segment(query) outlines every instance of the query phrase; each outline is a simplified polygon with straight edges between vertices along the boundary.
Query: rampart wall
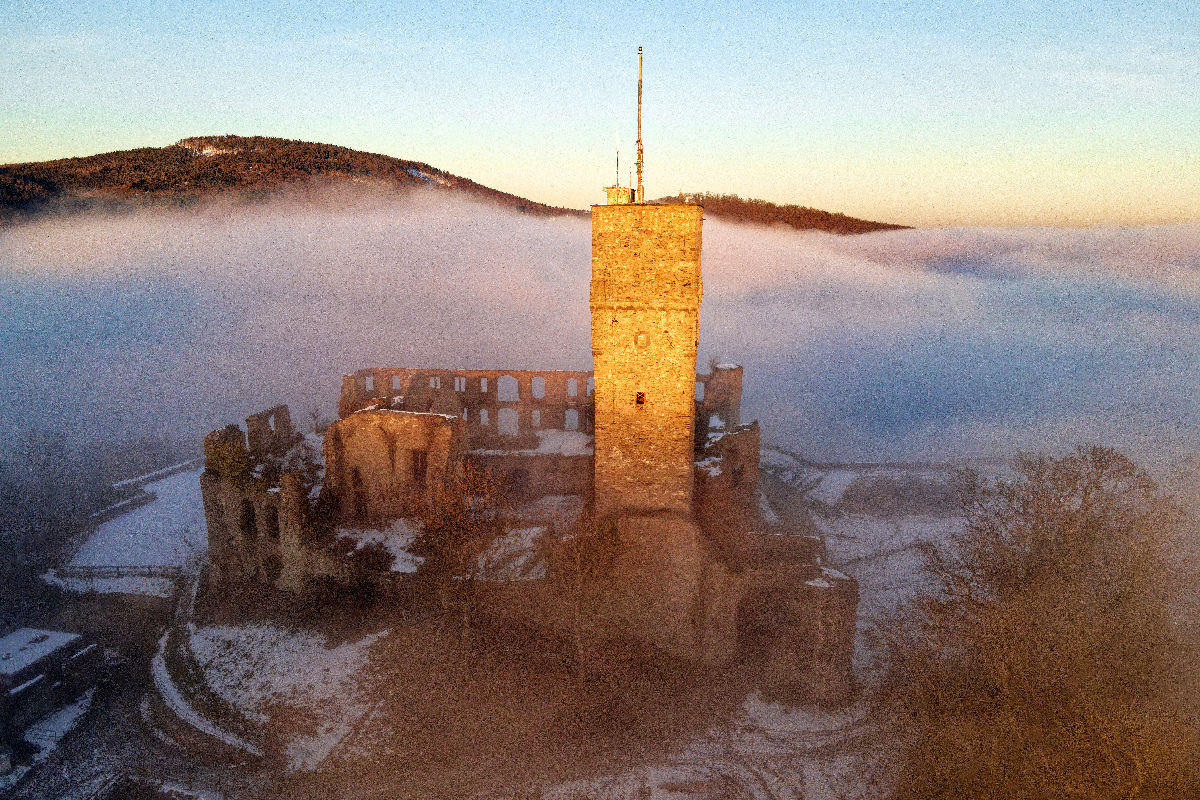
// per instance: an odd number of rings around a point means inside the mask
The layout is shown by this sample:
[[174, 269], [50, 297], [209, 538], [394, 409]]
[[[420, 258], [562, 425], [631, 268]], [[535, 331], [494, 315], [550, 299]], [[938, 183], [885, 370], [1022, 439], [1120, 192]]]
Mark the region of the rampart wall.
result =
[[539, 429], [575, 430], [592, 433], [594, 411], [592, 373], [584, 371], [488, 370], [454, 370], [399, 368], [369, 368], [344, 376], [339, 403], [339, 416], [343, 418], [356, 411], [379, 402], [408, 411], [459, 415], [465, 423], [465, 441], [468, 449], [502, 445], [507, 440], [529, 439]]

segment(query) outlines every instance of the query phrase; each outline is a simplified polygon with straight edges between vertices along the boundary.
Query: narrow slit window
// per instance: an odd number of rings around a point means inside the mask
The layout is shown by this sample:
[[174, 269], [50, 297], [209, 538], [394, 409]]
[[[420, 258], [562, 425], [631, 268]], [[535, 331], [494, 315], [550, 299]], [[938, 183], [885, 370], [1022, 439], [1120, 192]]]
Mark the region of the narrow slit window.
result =
[[567, 393], [569, 397], [577, 397], [578, 393], [578, 380], [573, 378], [568, 380], [567, 385]]
[[412, 476], [413, 482], [422, 487], [426, 481], [427, 467], [428, 463], [427, 458], [427, 452], [423, 450], [412, 450]]
[[402, 381], [401, 376], [397, 375], [393, 375], [391, 379], [391, 386], [393, 390], [400, 390], [402, 387]]
[[480, 409], [480, 424], [486, 427], [489, 423], [489, 416], [488, 411], [485, 407], [485, 409]]
[[368, 375], [364, 377], [364, 387], [366, 391], [374, 391], [374, 381], [373, 376]]
[[481, 393], [488, 393], [488, 378], [484, 377], [480, 379], [480, 389]]
[[532, 427], [537, 428], [541, 428], [541, 421], [540, 410], [534, 409], [531, 413], [531, 421]]

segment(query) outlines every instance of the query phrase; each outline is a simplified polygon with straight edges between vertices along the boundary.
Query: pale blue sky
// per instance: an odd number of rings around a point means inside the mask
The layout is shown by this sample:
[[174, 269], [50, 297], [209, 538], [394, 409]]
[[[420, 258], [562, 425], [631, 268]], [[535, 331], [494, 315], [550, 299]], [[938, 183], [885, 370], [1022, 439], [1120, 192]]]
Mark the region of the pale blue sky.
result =
[[0, 2], [0, 164], [171, 143], [185, 136], [213, 133], [261, 134], [327, 142], [419, 160], [540, 201], [581, 207], [601, 199], [600, 186], [611, 181], [615, 131], [620, 125], [623, 163], [633, 166], [637, 45], [646, 48], [645, 130], [647, 190], [652, 196], [684, 189], [723, 191], [915, 224], [1044, 224], [1200, 220], [1200, 11], [1193, 3], [927, 3], [923, 2], [504, 4], [274, 2]]

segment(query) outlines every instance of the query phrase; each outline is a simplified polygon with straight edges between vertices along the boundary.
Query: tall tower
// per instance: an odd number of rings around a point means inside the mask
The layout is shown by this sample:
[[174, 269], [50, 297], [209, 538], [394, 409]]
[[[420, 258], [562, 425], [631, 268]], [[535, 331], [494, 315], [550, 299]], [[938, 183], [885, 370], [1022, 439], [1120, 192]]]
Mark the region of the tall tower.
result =
[[702, 290], [700, 264], [703, 209], [695, 204], [645, 204], [641, 184], [640, 90], [642, 57], [639, 50], [639, 94], [638, 183], [630, 202], [624, 194], [609, 193], [609, 204], [592, 206], [592, 275], [590, 299], [595, 382], [595, 503], [598, 516], [672, 511], [690, 515], [692, 510], [696, 360]]

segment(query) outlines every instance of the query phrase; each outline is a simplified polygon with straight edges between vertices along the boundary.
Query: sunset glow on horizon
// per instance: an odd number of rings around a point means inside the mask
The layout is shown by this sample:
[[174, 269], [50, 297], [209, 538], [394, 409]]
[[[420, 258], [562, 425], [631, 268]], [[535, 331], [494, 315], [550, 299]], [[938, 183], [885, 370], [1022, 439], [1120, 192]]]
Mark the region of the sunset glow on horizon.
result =
[[479, 2], [466, 9], [428, 5], [296, 3], [269, 9], [245, 2], [40, 4], [3, 0], [0, 73], [0, 164], [171, 144], [187, 136], [232, 133], [318, 141], [413, 159], [543, 203], [581, 208], [602, 200], [601, 186], [612, 182], [618, 132], [624, 181], [634, 159], [637, 46], [645, 47], [646, 186], [650, 197], [706, 190], [803, 205], [870, 219], [920, 226], [1157, 224], [1200, 220], [1200, 10], [1176, 3], [1093, 6], [1087, 3], [945, 4], [867, 2], [783, 4], [616, 4], [554, 8]]

